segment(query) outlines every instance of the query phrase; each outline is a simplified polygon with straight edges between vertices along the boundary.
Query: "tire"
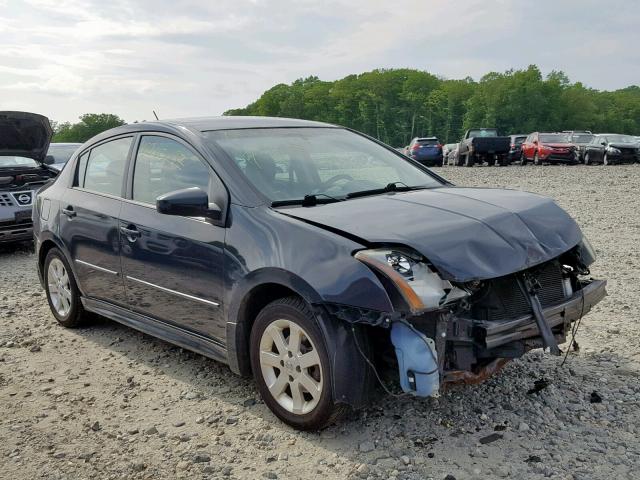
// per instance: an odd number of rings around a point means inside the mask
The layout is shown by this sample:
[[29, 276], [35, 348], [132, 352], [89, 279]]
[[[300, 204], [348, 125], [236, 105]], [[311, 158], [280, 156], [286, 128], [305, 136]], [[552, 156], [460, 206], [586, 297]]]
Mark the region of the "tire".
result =
[[586, 153], [584, 156], [584, 165], [589, 165], [591, 164], [590, 160], [590, 156], [589, 153]]
[[613, 164], [609, 161], [607, 153], [606, 152], [603, 156], [603, 165], [608, 166], [612, 165]]
[[519, 159], [519, 164], [522, 166], [526, 166], [527, 164], [527, 160], [524, 154], [525, 153], [521, 153], [520, 160]]
[[[333, 399], [333, 375], [348, 375], [349, 365], [339, 365], [335, 367], [340, 371], [333, 372], [322, 333], [318, 325], [314, 314], [303, 300], [297, 297], [288, 297], [271, 302], [259, 313], [252, 328], [250, 339], [250, 357], [253, 374], [262, 398], [271, 411], [282, 421], [299, 430], [319, 430], [341, 419], [349, 410], [347, 405], [335, 403]], [[294, 328], [299, 334], [291, 352], [289, 341]], [[310, 366], [301, 365], [298, 360], [305, 356]]]
[[58, 322], [63, 326], [69, 328], [75, 328], [81, 326], [85, 321], [86, 316], [80, 298], [80, 292], [78, 288], [72, 271], [65, 257], [58, 248], [52, 248], [47, 254], [44, 263], [43, 273], [46, 293], [48, 302], [52, 313]]
[[533, 160], [534, 165], [539, 166], [543, 165], [542, 164], [538, 156], [538, 155], [537, 151], [534, 155]]
[[464, 160], [464, 166], [467, 167], [473, 167], [474, 163], [474, 159], [471, 154], [466, 154]]

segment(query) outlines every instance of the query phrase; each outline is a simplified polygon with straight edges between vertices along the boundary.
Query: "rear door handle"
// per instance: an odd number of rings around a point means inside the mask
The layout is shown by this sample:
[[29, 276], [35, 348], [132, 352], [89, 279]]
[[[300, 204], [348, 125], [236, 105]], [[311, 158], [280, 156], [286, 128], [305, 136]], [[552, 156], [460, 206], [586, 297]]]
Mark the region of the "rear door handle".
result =
[[131, 225], [127, 227], [120, 227], [120, 232], [127, 237], [128, 240], [133, 243], [134, 242], [141, 236], [141, 232], [134, 226]]
[[71, 218], [75, 217], [77, 214], [74, 209], [73, 206], [67, 206], [66, 208], [62, 209], [62, 213], [68, 217]]

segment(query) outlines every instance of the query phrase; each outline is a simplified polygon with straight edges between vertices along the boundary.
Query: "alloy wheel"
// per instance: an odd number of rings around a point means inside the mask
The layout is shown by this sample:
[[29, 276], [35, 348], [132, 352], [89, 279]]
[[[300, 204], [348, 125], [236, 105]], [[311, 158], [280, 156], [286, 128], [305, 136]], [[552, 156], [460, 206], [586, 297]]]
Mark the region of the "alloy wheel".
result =
[[51, 303], [57, 314], [65, 318], [70, 312], [72, 304], [72, 293], [70, 281], [68, 273], [64, 265], [60, 259], [54, 257], [49, 264], [47, 272], [47, 279], [48, 291]]
[[316, 407], [322, 394], [323, 384], [321, 361], [318, 351], [307, 333], [299, 325], [292, 321], [283, 319], [273, 321], [264, 331], [260, 341], [260, 354], [259, 361], [262, 376], [270, 393], [280, 406], [289, 412], [300, 415], [309, 413]]

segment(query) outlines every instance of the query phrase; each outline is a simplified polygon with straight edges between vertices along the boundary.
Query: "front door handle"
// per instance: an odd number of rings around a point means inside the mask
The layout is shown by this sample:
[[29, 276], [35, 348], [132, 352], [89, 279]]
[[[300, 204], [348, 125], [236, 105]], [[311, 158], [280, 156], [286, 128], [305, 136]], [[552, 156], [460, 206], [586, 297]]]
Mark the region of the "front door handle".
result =
[[73, 206], [67, 206], [66, 208], [62, 209], [62, 213], [68, 217], [71, 218], [75, 217], [77, 214], [74, 209]]
[[141, 236], [141, 232], [134, 226], [131, 225], [127, 227], [120, 227], [120, 232], [126, 237], [129, 242], [133, 243]]

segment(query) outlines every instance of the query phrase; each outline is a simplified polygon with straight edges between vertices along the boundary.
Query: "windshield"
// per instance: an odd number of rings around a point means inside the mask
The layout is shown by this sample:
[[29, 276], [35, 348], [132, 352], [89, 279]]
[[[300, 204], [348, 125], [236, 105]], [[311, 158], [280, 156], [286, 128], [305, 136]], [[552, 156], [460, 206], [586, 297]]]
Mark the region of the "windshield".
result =
[[345, 198], [350, 194], [366, 190], [383, 189], [392, 182], [412, 187], [441, 187], [441, 182], [395, 153], [362, 136], [343, 129], [333, 128], [267, 128], [257, 129], [227, 130], [204, 132], [205, 137], [219, 146], [232, 158], [249, 181], [273, 202], [302, 199], [306, 195], [320, 195], [336, 199]]
[[543, 143], [568, 143], [569, 141], [568, 134], [564, 134], [558, 133], [560, 134], [539, 134], [539, 141]]
[[469, 135], [468, 136], [469, 138], [474, 137], [494, 137], [498, 136], [498, 134], [497, 129], [474, 129], [469, 131]]
[[584, 144], [591, 142], [594, 136], [591, 134], [576, 134], [572, 135], [571, 140], [573, 143]]
[[527, 137], [525, 136], [518, 136], [520, 137], [515, 137], [513, 143], [516, 145], [521, 145]]
[[16, 156], [0, 156], [0, 167], [37, 167], [39, 164], [34, 160], [29, 158]]
[[637, 141], [634, 137], [627, 135], [607, 135], [607, 139], [609, 143], [638, 143]]
[[421, 145], [430, 145], [434, 146], [439, 144], [439, 141], [435, 138], [423, 138], [419, 139], [415, 142]]
[[47, 155], [53, 156], [56, 164], [66, 163], [77, 149], [79, 148], [80, 144], [76, 145], [61, 145], [51, 144], [47, 153]]

